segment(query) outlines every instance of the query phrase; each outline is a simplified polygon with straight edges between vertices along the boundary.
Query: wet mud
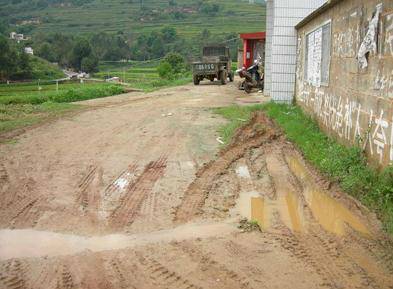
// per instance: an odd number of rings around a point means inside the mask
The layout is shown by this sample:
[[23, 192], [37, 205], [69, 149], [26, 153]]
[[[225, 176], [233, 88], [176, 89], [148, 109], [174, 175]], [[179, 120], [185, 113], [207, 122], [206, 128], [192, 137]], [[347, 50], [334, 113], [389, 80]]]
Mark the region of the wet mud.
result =
[[[334, 184], [326, 187], [326, 180], [313, 169], [273, 122], [262, 113], [256, 113], [248, 124], [237, 131], [231, 144], [219, 152], [215, 132], [222, 121], [205, 108], [228, 105], [238, 96], [235, 88], [205, 85], [196, 90], [192, 86], [173, 88], [152, 94], [138, 101], [117, 97], [87, 102], [98, 108], [80, 115], [77, 121], [65, 121], [27, 133], [21, 143], [7, 149], [1, 156], [0, 169], [0, 289], [82, 289], [91, 288], [120, 289], [124, 288], [151, 289], [161, 288], [178, 289], [232, 289], [288, 288], [299, 289], [322, 288], [393, 288], [393, 242], [381, 229], [381, 225], [372, 213], [344, 193]], [[259, 230], [243, 230], [239, 223], [249, 222]], [[159, 118], [171, 112], [171, 117]]]

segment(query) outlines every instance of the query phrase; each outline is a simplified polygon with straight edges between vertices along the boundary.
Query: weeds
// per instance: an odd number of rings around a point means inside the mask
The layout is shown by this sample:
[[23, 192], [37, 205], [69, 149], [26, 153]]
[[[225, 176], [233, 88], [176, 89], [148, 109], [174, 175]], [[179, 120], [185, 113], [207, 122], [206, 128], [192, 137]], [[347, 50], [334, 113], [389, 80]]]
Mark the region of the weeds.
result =
[[236, 119], [242, 118], [249, 120], [252, 112], [258, 110], [264, 110], [270, 118], [274, 119], [282, 128], [286, 134], [288, 139], [297, 145], [299, 149], [304, 153], [305, 158], [309, 161], [330, 179], [338, 183], [345, 192], [357, 198], [365, 205], [377, 212], [385, 227], [386, 231], [393, 235], [393, 167], [389, 167], [380, 173], [376, 170], [367, 165], [367, 161], [365, 155], [359, 147], [347, 147], [339, 144], [321, 131], [315, 121], [310, 117], [304, 114], [299, 107], [270, 103], [269, 104], [246, 107], [235, 106], [219, 109], [215, 111], [231, 121], [220, 129], [222, 136], [227, 144], [237, 128], [243, 124]]
[[225, 144], [228, 144], [233, 136], [236, 130], [244, 124], [249, 121], [252, 113], [253, 112], [261, 109], [263, 107], [260, 105], [253, 106], [243, 106], [245, 107], [238, 106], [234, 106], [219, 108], [215, 109], [215, 113], [219, 114], [223, 116], [230, 121], [230, 122], [220, 128], [219, 131], [221, 137]]
[[249, 232], [256, 231], [261, 232], [261, 229], [258, 223], [258, 221], [253, 220], [249, 221], [245, 218], [246, 219], [242, 219], [239, 224], [238, 227], [240, 229], [244, 232]]

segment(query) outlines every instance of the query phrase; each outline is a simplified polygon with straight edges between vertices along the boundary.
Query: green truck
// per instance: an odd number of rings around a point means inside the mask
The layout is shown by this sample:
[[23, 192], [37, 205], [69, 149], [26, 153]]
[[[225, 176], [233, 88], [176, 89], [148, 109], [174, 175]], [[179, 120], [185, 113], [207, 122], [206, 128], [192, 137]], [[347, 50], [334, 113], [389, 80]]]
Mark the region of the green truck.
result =
[[195, 85], [199, 85], [200, 81], [207, 79], [211, 81], [218, 80], [224, 85], [227, 83], [228, 79], [232, 82], [234, 79], [234, 73], [231, 69], [231, 60], [229, 48], [225, 46], [221, 45], [213, 45], [209, 46], [205, 46], [203, 49], [202, 60], [192, 63], [193, 73], [193, 81]]

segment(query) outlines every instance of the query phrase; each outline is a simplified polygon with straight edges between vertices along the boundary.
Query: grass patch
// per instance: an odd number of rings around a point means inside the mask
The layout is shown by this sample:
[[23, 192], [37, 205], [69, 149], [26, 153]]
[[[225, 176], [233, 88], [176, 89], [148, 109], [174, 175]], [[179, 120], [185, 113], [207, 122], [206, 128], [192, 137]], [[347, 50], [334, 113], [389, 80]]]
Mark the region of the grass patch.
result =
[[158, 80], [148, 81], [142, 81], [136, 82], [131, 86], [138, 89], [141, 89], [146, 92], [151, 92], [156, 90], [159, 89], [170, 87], [179, 86], [187, 84], [191, 82], [193, 78], [189, 77], [185, 77], [187, 78], [182, 78], [174, 80], [156, 79]]
[[160, 78], [157, 71], [157, 67], [158, 63], [142, 63], [135, 62], [131, 63], [126, 63], [110, 64], [104, 63], [100, 65], [100, 72], [94, 74], [94, 77], [103, 79], [106, 77], [119, 77], [123, 81], [133, 88], [142, 90], [145, 92], [151, 92], [156, 90], [162, 88], [177, 86], [186, 84], [191, 82], [192, 78], [191, 74], [184, 75], [184, 77], [174, 80], [168, 80]]
[[119, 94], [125, 92], [124, 87], [117, 85], [102, 83], [87, 83], [83, 84], [77, 83], [67, 83], [59, 85], [59, 91], [56, 91], [56, 85], [52, 83], [39, 83], [40, 91], [37, 83], [22, 83], [24, 84], [0, 85], [0, 134], [18, 128], [35, 124], [44, 120], [62, 115], [67, 112], [78, 109], [78, 105], [69, 104], [71, 102], [99, 98]]
[[16, 104], [8, 105], [0, 104], [0, 133], [6, 132], [22, 127], [36, 124], [44, 120], [55, 117], [58, 117], [68, 112], [76, 110], [80, 108], [80, 106], [72, 104], [64, 103], [55, 103], [47, 102], [38, 105], [28, 104]]
[[219, 132], [222, 139], [225, 144], [228, 144], [232, 138], [236, 130], [250, 120], [252, 112], [262, 109], [262, 105], [256, 105], [252, 106], [232, 106], [214, 109], [215, 113], [220, 114], [230, 121], [225, 125], [219, 128]]
[[304, 114], [299, 107], [269, 103], [270, 104], [245, 107], [234, 106], [225, 108], [218, 109], [215, 111], [231, 121], [220, 129], [223, 138], [227, 144], [233, 135], [236, 129], [242, 125], [242, 121], [237, 120], [240, 118], [249, 120], [252, 112], [258, 110], [263, 110], [280, 125], [286, 134], [288, 139], [297, 145], [300, 150], [304, 153], [305, 158], [309, 161], [323, 173], [333, 181], [337, 182], [345, 192], [357, 198], [365, 205], [376, 212], [383, 223], [386, 230], [389, 234], [393, 235], [393, 167], [388, 167], [384, 171], [379, 172], [367, 165], [367, 160], [362, 150], [358, 147], [347, 147], [339, 144], [320, 130], [316, 122], [310, 117]]
[[25, 84], [21, 85], [4, 85], [0, 86], [0, 104], [6, 105], [11, 104], [41, 104], [46, 102], [65, 103], [104, 97], [123, 93], [125, 91], [122, 86], [104, 83], [84, 84], [74, 84], [76, 83], [62, 84], [59, 86], [59, 90], [57, 93], [55, 84], [40, 84], [40, 90], [38, 90], [38, 85], [29, 83], [30, 85]]

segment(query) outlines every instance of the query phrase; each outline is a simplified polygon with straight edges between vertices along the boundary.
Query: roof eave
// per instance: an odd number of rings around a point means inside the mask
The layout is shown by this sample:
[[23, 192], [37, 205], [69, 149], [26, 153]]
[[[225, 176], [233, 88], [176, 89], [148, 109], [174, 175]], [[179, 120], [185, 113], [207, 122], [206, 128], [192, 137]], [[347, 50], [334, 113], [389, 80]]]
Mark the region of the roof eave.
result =
[[333, 7], [340, 2], [345, 1], [343, 0], [329, 0], [326, 2], [320, 7], [307, 16], [294, 27], [297, 29], [297, 30], [301, 28], [326, 11]]

